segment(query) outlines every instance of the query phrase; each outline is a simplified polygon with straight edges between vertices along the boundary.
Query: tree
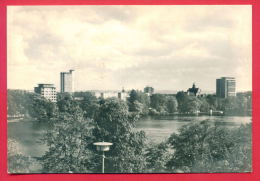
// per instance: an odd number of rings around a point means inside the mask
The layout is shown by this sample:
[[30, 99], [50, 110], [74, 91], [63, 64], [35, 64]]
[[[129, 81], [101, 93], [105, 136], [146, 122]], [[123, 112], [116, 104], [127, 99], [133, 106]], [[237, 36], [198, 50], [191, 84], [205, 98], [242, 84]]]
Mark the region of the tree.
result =
[[182, 91], [179, 92], [177, 92], [176, 97], [176, 98], [178, 102], [178, 111], [181, 113], [185, 113], [186, 111], [186, 104], [188, 100], [188, 97], [190, 96], [186, 95], [188, 94]]
[[7, 94], [8, 96], [7, 100], [8, 100], [7, 106], [8, 114], [8, 115], [12, 115], [21, 114], [19, 113], [23, 111], [19, 110], [19, 105], [17, 103], [17, 98], [14, 92], [15, 91], [10, 90], [9, 89]]
[[73, 99], [72, 95], [68, 93], [59, 93], [57, 97], [57, 105], [59, 112], [68, 113], [72, 114], [78, 109], [79, 103]]
[[28, 156], [26, 156], [23, 154], [22, 153], [20, 146], [16, 141], [12, 139], [8, 139], [8, 172], [11, 173], [33, 173], [34, 171], [34, 167], [37, 167], [38, 162], [33, 158]]
[[30, 112], [32, 107], [31, 105], [33, 101], [33, 98], [36, 97], [36, 94], [27, 92], [22, 90], [12, 90], [8, 89], [8, 105], [7, 103], [8, 109], [8, 115], [14, 115], [21, 114], [25, 116], [30, 116], [29, 113]]
[[84, 111], [84, 117], [87, 118], [93, 119], [97, 110], [98, 110], [99, 105], [98, 100], [93, 94], [94, 93], [88, 92], [75, 92], [74, 95], [75, 97], [79, 97], [83, 99], [79, 101], [78, 100], [80, 108]]
[[[141, 115], [148, 115], [149, 111], [150, 101], [150, 99], [148, 95], [140, 91], [134, 90], [134, 89], [130, 91], [128, 102], [129, 107], [129, 111], [132, 112], [137, 112], [137, 109]], [[140, 107], [141, 109], [141, 110], [139, 109]]]
[[180, 113], [197, 113], [195, 112], [199, 111], [201, 103], [199, 99], [197, 97], [193, 96], [189, 96], [186, 94], [182, 92], [178, 92], [176, 96], [176, 97], [178, 101], [178, 109]]
[[[122, 173], [131, 172], [142, 172], [145, 168], [145, 159], [144, 155], [145, 141], [145, 135], [143, 131], [135, 132], [133, 128], [135, 127], [136, 117], [129, 113], [128, 110], [127, 104], [123, 101], [116, 99], [110, 98], [112, 99], [106, 99], [100, 107], [94, 120], [95, 122], [95, 127], [93, 133], [95, 137], [95, 141], [106, 141], [114, 143], [110, 151], [106, 153], [107, 157], [108, 157], [105, 163], [106, 164], [105, 168], [106, 168], [105, 172]], [[96, 171], [100, 171], [100, 168], [96, 168]]]
[[32, 118], [37, 120], [38, 121], [51, 123], [53, 118], [55, 117], [57, 113], [57, 109], [56, 105], [52, 102], [39, 95], [35, 94], [31, 94], [30, 96], [30, 100], [31, 100], [28, 107], [29, 114]]
[[150, 97], [151, 99], [151, 107], [158, 111], [159, 112], [166, 112], [167, 108], [166, 107], [166, 100], [167, 100], [165, 95], [161, 94], [154, 94]]
[[131, 106], [131, 111], [134, 112], [141, 114], [143, 113], [144, 105], [138, 101], [134, 101], [132, 105]]
[[129, 96], [129, 100], [128, 98], [129, 103], [134, 103], [134, 101], [138, 101], [138, 95], [137, 91], [133, 89], [133, 90], [130, 91]]
[[158, 144], [152, 144], [147, 148], [145, 156], [146, 156], [147, 166], [148, 172], [155, 173], [161, 173], [166, 172], [168, 171], [167, 166], [166, 164], [168, 163], [170, 159], [172, 154], [173, 154], [168, 143], [164, 142], [162, 142]]
[[210, 109], [215, 110], [216, 110], [218, 106], [217, 103], [217, 97], [214, 95], [207, 95], [206, 98], [206, 100], [209, 105]]
[[[243, 126], [237, 130], [230, 130], [217, 124], [207, 121], [203, 121], [198, 123], [193, 123], [183, 126], [178, 134], [175, 133], [171, 135], [168, 141], [174, 150], [171, 160], [167, 163], [168, 169], [169, 169], [175, 172], [180, 169], [183, 172], [245, 172], [251, 170], [251, 155], [250, 157], [251, 149], [251, 136], [250, 125]], [[246, 132], [242, 134], [242, 132]]]
[[200, 99], [199, 97], [200, 104], [200, 108], [199, 108], [201, 112], [210, 112], [208, 111], [212, 108], [211, 107], [207, 101], [206, 98], [202, 97]]
[[178, 103], [175, 97], [171, 96], [167, 96], [166, 99], [166, 104], [167, 112], [169, 113], [173, 113], [177, 111], [178, 109]]
[[[82, 111], [78, 106], [74, 108], [74, 112], [61, 112], [56, 119], [53, 125], [53, 128], [48, 130], [48, 131], [44, 137], [45, 142], [49, 148], [49, 149], [41, 159], [41, 162], [43, 167], [43, 171], [49, 173], [67, 173], [71, 172], [76, 173], [82, 173], [91, 172], [93, 165], [94, 164], [90, 161], [93, 154], [88, 148], [93, 142], [91, 130], [91, 123], [89, 120], [85, 120]], [[69, 107], [68, 110], [72, 110]]]

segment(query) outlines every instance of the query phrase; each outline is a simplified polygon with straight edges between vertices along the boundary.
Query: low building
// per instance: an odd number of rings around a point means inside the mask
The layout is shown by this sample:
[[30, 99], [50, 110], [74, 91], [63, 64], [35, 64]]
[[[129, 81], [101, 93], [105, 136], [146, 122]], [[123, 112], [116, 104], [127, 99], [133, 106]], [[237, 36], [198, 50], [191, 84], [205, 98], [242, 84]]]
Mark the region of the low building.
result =
[[34, 90], [35, 93], [39, 94], [45, 98], [51, 101], [51, 102], [55, 102], [57, 101], [57, 97], [56, 88], [53, 84], [38, 84], [38, 87], [35, 87]]
[[118, 98], [118, 99], [126, 101], [129, 96], [129, 95], [123, 88], [122, 91], [95, 91], [94, 94], [97, 98], [102, 98], [104, 99], [111, 98], [115, 97], [113, 98]]

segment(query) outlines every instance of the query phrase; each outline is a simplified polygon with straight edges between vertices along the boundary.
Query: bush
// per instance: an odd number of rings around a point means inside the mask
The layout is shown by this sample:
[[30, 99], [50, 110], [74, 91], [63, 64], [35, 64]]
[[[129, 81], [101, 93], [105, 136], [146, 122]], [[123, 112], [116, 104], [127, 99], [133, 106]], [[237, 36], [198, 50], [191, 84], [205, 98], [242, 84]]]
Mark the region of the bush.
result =
[[230, 130], [224, 127], [208, 121], [204, 121], [197, 123], [193, 123], [183, 126], [178, 134], [175, 133], [171, 135], [168, 141], [174, 150], [174, 155], [173, 153], [171, 160], [167, 164], [168, 169], [173, 171], [180, 170], [184, 172], [247, 172], [251, 171], [251, 124], [246, 125], [239, 128]]

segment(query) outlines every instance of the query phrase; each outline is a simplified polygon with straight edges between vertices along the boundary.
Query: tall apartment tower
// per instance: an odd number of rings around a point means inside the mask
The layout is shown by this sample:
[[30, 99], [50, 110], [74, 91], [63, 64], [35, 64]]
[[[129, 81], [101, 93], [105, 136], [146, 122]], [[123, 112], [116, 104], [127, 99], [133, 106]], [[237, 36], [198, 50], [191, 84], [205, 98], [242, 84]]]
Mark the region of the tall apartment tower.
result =
[[70, 93], [74, 92], [74, 87], [73, 82], [74, 84], [73, 77], [73, 71], [75, 70], [69, 70], [69, 72], [61, 72], [60, 75], [60, 80], [61, 82], [60, 86], [61, 86], [60, 88], [60, 92], [63, 93], [65, 92]]
[[35, 93], [39, 94], [52, 102], [56, 102], [57, 101], [56, 94], [56, 87], [52, 84], [38, 84], [38, 87], [35, 87], [34, 90]]
[[236, 96], [236, 81], [234, 77], [221, 77], [220, 79], [216, 79], [216, 96], [222, 98], [226, 98], [232, 96]]

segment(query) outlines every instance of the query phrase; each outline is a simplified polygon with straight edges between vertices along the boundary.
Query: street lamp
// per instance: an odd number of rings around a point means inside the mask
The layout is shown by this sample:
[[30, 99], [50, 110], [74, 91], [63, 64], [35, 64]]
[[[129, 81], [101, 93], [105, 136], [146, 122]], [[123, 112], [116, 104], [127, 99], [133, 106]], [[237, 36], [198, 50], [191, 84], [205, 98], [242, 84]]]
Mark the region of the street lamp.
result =
[[104, 152], [107, 151], [111, 150], [110, 149], [110, 146], [114, 144], [113, 143], [107, 142], [95, 142], [97, 143], [93, 143], [96, 147], [97, 151], [101, 151], [103, 152], [102, 157], [102, 173], [104, 173], [104, 162], [105, 156]]

